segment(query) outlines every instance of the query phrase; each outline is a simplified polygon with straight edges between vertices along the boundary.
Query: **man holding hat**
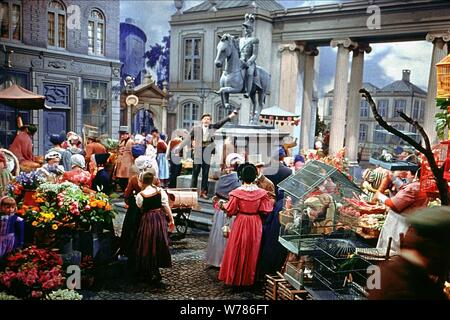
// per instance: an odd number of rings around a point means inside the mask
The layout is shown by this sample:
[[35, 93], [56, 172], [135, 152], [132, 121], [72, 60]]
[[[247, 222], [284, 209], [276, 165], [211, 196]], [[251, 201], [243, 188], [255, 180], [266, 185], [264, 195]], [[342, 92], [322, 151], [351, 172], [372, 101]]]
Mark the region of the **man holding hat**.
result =
[[95, 154], [92, 158], [96, 165], [97, 169], [97, 173], [92, 181], [92, 190], [105, 193], [106, 195], [110, 195], [112, 190], [111, 179], [109, 174], [104, 168], [107, 162], [110, 155], [109, 153], [105, 153], [101, 154]]
[[134, 142], [131, 138], [127, 126], [121, 126], [119, 132], [120, 135], [119, 152], [117, 159], [114, 177], [115, 177], [122, 191], [124, 192], [127, 186], [130, 175], [130, 169], [134, 162], [132, 155], [132, 149]]
[[71, 169], [71, 156], [72, 156], [71, 152], [63, 148], [62, 145], [65, 140], [65, 136], [61, 134], [51, 134], [50, 137], [50, 141], [53, 145], [53, 147], [47, 152], [53, 152], [51, 151], [58, 152], [60, 155], [61, 163], [63, 166], [65, 171], [70, 171]]
[[201, 118], [201, 124], [193, 127], [190, 133], [190, 139], [185, 139], [174, 150], [175, 154], [191, 141], [193, 142], [194, 154], [194, 160], [191, 185], [191, 188], [197, 188], [199, 172], [202, 171], [202, 180], [200, 197], [208, 200], [208, 181], [211, 156], [215, 151], [214, 136], [215, 130], [219, 129], [228, 122], [232, 120], [237, 114], [234, 110], [228, 117], [214, 124], [211, 123], [212, 119], [211, 114], [207, 113], [203, 114]]
[[427, 208], [416, 211], [406, 218], [411, 227], [405, 235], [399, 256], [395, 257], [381, 265], [381, 270], [378, 286], [369, 291], [369, 299], [378, 300], [446, 300], [443, 290], [444, 283], [447, 279], [450, 268], [450, 206]]
[[33, 168], [36, 168], [40, 166], [35, 160], [35, 158], [33, 155], [33, 146], [32, 139], [33, 135], [37, 132], [37, 127], [34, 125], [24, 125], [19, 129], [20, 131], [14, 139], [14, 140], [10, 146], [9, 149], [17, 158], [21, 165], [29, 166]]

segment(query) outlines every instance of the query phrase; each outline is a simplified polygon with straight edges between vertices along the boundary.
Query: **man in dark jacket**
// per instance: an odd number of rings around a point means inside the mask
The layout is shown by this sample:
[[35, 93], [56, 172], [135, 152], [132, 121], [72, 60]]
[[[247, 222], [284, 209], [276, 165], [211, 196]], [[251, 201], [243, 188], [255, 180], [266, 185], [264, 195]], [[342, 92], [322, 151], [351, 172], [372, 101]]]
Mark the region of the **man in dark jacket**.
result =
[[293, 172], [290, 168], [285, 165], [283, 161], [286, 155], [285, 151], [283, 147], [279, 147], [272, 156], [272, 160], [269, 166], [263, 170], [263, 175], [267, 178], [274, 184], [275, 188], [275, 192], [277, 200], [283, 199], [283, 194], [278, 189], [278, 184], [285, 179], [290, 176]]
[[100, 154], [95, 154], [93, 158], [95, 162], [97, 168], [96, 169], [97, 173], [92, 181], [92, 189], [97, 192], [102, 192], [106, 194], [106, 195], [110, 195], [112, 190], [111, 178], [108, 172], [104, 168], [110, 155], [109, 153], [104, 153]]
[[202, 180], [200, 197], [208, 200], [208, 181], [211, 156], [214, 152], [215, 147], [214, 140], [214, 134], [216, 130], [220, 128], [237, 115], [237, 111], [233, 111], [228, 117], [214, 124], [211, 123], [212, 119], [211, 115], [207, 113], [203, 114], [201, 118], [201, 125], [195, 126], [192, 129], [190, 133], [190, 139], [184, 139], [174, 151], [176, 153], [191, 141], [194, 149], [194, 160], [191, 184], [191, 188], [197, 188], [199, 172], [202, 171]]

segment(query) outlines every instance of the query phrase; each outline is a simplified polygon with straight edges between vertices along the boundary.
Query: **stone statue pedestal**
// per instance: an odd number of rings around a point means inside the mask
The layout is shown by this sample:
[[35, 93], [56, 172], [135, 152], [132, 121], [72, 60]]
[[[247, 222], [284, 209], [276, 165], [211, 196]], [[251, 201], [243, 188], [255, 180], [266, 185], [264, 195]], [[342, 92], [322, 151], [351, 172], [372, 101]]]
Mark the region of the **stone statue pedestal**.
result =
[[245, 155], [247, 161], [254, 162], [258, 162], [262, 161], [266, 163], [270, 160], [272, 154], [281, 144], [282, 139], [290, 134], [287, 132], [281, 131], [271, 126], [257, 125], [242, 125], [228, 124], [215, 132], [216, 153], [212, 160], [210, 176], [220, 176], [220, 170], [225, 164], [225, 160], [228, 154], [233, 153], [237, 153]]

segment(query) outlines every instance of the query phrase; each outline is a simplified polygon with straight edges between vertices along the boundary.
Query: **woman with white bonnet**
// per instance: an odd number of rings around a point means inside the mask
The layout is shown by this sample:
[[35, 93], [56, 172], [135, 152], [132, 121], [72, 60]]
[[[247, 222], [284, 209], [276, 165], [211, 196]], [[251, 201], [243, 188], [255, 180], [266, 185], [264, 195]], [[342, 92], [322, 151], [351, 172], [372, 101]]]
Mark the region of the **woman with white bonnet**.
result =
[[38, 172], [43, 174], [49, 182], [56, 182], [56, 178], [62, 176], [65, 172], [65, 171], [63, 166], [59, 164], [61, 160], [61, 156], [59, 152], [55, 151], [49, 151], [45, 156], [45, 160], [46, 162], [42, 167], [37, 170]]
[[80, 154], [76, 154], [71, 156], [71, 162], [72, 170], [64, 173], [62, 181], [69, 181], [75, 184], [85, 188], [90, 188], [91, 184], [91, 174], [85, 170], [86, 163], [85, 165], [85, 157]]
[[[140, 212], [136, 205], [135, 196], [142, 191], [142, 186], [138, 178], [139, 174], [147, 171], [153, 167], [153, 162], [155, 160], [147, 156], [140, 156], [136, 158], [135, 162], [138, 172], [130, 177], [129, 181], [124, 193], [125, 202], [128, 207], [122, 228], [119, 253], [124, 256], [128, 257], [128, 264], [129, 268], [133, 268], [135, 265], [136, 239], [140, 218]], [[134, 272], [136, 270], [130, 270], [130, 272]]]
[[219, 208], [218, 203], [219, 200], [229, 200], [229, 193], [233, 190], [241, 186], [241, 183], [236, 172], [238, 165], [245, 162], [244, 156], [236, 153], [232, 153], [227, 156], [225, 163], [226, 167], [222, 175], [219, 179], [216, 185], [215, 196], [213, 200], [215, 212], [209, 237], [206, 255], [206, 264], [212, 267], [220, 268], [221, 263], [227, 241], [222, 230], [223, 227], [228, 224], [232, 225], [232, 219], [227, 218], [226, 214]]

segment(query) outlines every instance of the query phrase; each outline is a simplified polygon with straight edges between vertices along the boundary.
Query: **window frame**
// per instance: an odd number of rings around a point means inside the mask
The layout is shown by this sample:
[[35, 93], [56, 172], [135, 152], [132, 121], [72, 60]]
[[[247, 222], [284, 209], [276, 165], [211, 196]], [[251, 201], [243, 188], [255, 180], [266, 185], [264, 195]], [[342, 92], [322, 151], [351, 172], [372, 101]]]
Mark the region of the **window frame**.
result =
[[394, 99], [394, 105], [393, 114], [393, 118], [401, 118], [397, 113], [397, 102], [402, 101], [404, 101], [404, 106], [403, 113], [406, 113], [407, 105], [407, 99], [401, 98], [397, 99]]
[[327, 116], [330, 117], [332, 116], [333, 108], [333, 104], [334, 100], [332, 99], [328, 99], [327, 108]]
[[[22, 2], [18, 0], [12, 0], [10, 1], [2, 2], [2, 4], [6, 4], [8, 9], [8, 13], [7, 17], [8, 21], [7, 27], [8, 31], [8, 36], [7, 38], [1, 37], [1, 33], [0, 36], [0, 41], [10, 41], [19, 43], [23, 41], [23, 9]], [[12, 20], [12, 14], [13, 10], [12, 9], [14, 5], [19, 6], [19, 39], [13, 39]]]
[[[181, 128], [189, 130], [194, 126], [196, 125], [196, 121], [198, 123], [201, 110], [201, 106], [199, 102], [192, 100], [188, 100], [181, 103], [181, 111], [180, 124]], [[190, 118], [188, 121], [184, 119], [186, 114], [185, 107], [189, 105], [189, 114]], [[195, 106], [197, 107], [198, 115], [197, 119], [195, 119], [193, 115], [194, 115], [193, 108]], [[190, 124], [190, 126], [186, 127], [185, 128], [185, 124]]]
[[[87, 33], [88, 39], [88, 55], [102, 56], [102, 57], [106, 55], [106, 19], [105, 15], [103, 11], [96, 7], [90, 10], [90, 13], [88, 19], [88, 23], [87, 27], [88, 35]], [[97, 41], [98, 41], [97, 36], [97, 34], [99, 27], [100, 22], [103, 26], [102, 25], [103, 38], [101, 47], [103, 52], [102, 53], [98, 52]], [[89, 38], [89, 24], [93, 22], [93, 52], [90, 51]], [[92, 17], [92, 12], [96, 11], [100, 14], [102, 18], [96, 18]]]
[[[67, 49], [67, 9], [64, 3], [58, 0], [52, 0], [48, 2], [47, 11], [47, 26], [48, 24], [47, 33], [47, 46], [52, 49], [65, 50]], [[63, 47], [59, 45], [61, 40], [59, 34], [60, 30], [59, 25], [59, 15], [64, 15], [64, 45]], [[49, 16], [50, 12], [54, 14], [54, 19], [53, 23], [54, 31], [54, 35], [53, 44], [50, 44], [49, 33], [49, 29], [50, 21]], [[63, 8], [62, 10], [51, 7], [51, 3], [59, 3]]]
[[[359, 143], [363, 143], [367, 142], [368, 138], [368, 133], [369, 125], [365, 123], [360, 123], [359, 128], [358, 144]], [[361, 133], [364, 132], [364, 139], [361, 139]], [[362, 130], [363, 126], [365, 129], [366, 130]]]
[[[389, 99], [378, 99], [377, 101], [378, 113], [379, 113], [381, 117], [386, 118], [389, 116]], [[383, 113], [381, 109], [380, 110], [381, 103], [379, 102], [383, 101]], [[386, 101], [386, 105], [384, 105], [384, 101]]]
[[419, 120], [420, 112], [420, 103], [419, 99], [415, 99], [413, 103], [412, 109], [411, 116], [413, 120]]
[[[182, 82], [192, 83], [199, 82], [203, 80], [203, 70], [204, 48], [204, 38], [203, 34], [189, 34], [181, 38], [181, 42], [182, 50], [180, 50], [181, 57], [182, 61], [181, 66], [181, 70]], [[199, 56], [198, 56], [200, 69], [199, 70], [199, 79], [186, 79], [186, 60], [190, 60], [192, 63], [195, 58], [194, 54], [194, 46], [192, 46], [192, 53], [190, 59], [186, 58], [186, 41], [194, 42], [194, 40], [200, 40]], [[192, 70], [192, 77], [194, 74], [194, 67]]]
[[[376, 144], [385, 144], [386, 142], [386, 135], [385, 133], [377, 132], [376, 130], [384, 129], [379, 125], [378, 124], [376, 125], [375, 125], [373, 133], [373, 143]], [[382, 141], [381, 139], [381, 134], [383, 137]]]
[[[89, 123], [85, 120], [85, 114], [84, 110], [85, 106], [85, 100], [104, 100], [106, 103], [106, 114], [103, 114], [99, 117], [107, 117], [106, 124], [107, 128], [106, 132], [101, 131], [101, 128], [99, 128], [99, 134], [108, 133], [106, 134], [111, 134], [112, 127], [111, 126], [111, 119], [112, 115], [110, 101], [109, 96], [110, 88], [108, 82], [100, 80], [87, 78], [82, 78], [82, 84], [81, 88], [82, 92], [81, 101], [82, 99], [81, 110], [81, 115], [83, 124], [93, 125], [91, 120]], [[85, 96], [85, 84], [89, 82], [92, 89], [92, 83], [97, 83], [99, 90], [102, 85], [105, 85], [105, 94], [104, 98], [94, 98], [89, 95]], [[92, 102], [90, 102], [89, 107], [92, 108]], [[93, 113], [92, 112], [88, 114], [92, 117]]]
[[[368, 118], [370, 113], [369, 112], [369, 105], [367, 101], [365, 100], [361, 100], [360, 103], [360, 118]], [[363, 112], [364, 111], [366, 112]]]

